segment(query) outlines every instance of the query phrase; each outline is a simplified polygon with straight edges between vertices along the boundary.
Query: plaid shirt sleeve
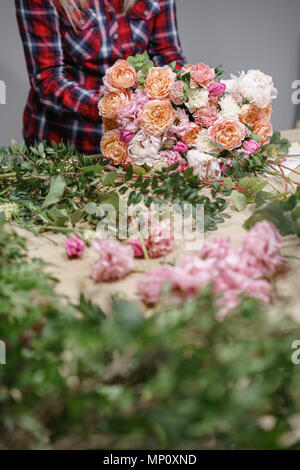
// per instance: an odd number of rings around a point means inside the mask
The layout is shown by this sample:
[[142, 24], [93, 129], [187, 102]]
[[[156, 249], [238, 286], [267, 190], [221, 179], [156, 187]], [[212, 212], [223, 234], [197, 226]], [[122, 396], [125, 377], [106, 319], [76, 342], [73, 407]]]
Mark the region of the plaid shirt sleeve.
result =
[[150, 55], [155, 61], [155, 62], [161, 66], [170, 64], [171, 62], [176, 61], [178, 67], [182, 66], [187, 62], [183, 54], [179, 38], [177, 21], [175, 0], [159, 0], [160, 12], [156, 15], [152, 35], [151, 34], [148, 50]]
[[38, 95], [41, 102], [51, 110], [58, 114], [68, 111], [84, 117], [93, 122], [99, 122], [99, 117], [97, 107], [99, 93], [95, 90], [88, 90], [80, 87], [78, 83], [68, 80], [65, 74], [65, 69], [64, 56], [61, 39], [59, 15], [54, 0], [15, 0], [17, 18], [22, 39], [29, 76], [32, 87]]

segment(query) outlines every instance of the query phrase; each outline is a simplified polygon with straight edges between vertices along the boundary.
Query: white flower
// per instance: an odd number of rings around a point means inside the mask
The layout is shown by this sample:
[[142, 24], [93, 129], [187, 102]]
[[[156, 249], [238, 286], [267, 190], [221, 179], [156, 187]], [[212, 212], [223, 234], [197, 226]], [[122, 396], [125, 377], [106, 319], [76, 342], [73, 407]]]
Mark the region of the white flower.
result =
[[192, 89], [190, 92], [188, 101], [185, 104], [187, 108], [188, 108], [190, 112], [194, 112], [196, 109], [207, 105], [209, 101], [209, 91], [203, 88], [198, 88], [196, 89]]
[[234, 77], [234, 78], [226, 80], [220, 80], [220, 82], [226, 85], [226, 92], [231, 93], [233, 92], [236, 84], [236, 81], [237, 77], [231, 76]]
[[128, 153], [135, 165], [142, 165], [146, 163], [148, 166], [152, 167], [155, 160], [160, 158], [159, 152], [161, 145], [161, 139], [162, 138], [147, 134], [144, 130], [140, 130], [131, 140], [128, 148]]
[[157, 171], [163, 170], [163, 169], [167, 167], [167, 164], [168, 158], [164, 157], [162, 157], [158, 160], [155, 160], [153, 163], [153, 167], [150, 173], [150, 175], [152, 171], [153, 173], [153, 174]]
[[221, 177], [221, 170], [220, 165], [218, 159], [206, 153], [201, 152], [198, 150], [189, 150], [187, 154], [187, 160], [191, 168], [193, 168], [193, 174], [198, 177], [202, 179], [208, 178], [209, 179], [217, 179]]
[[239, 77], [231, 76], [234, 81], [233, 92], [241, 94], [244, 98], [248, 99], [250, 103], [254, 103], [260, 108], [264, 108], [270, 104], [273, 99], [277, 98], [278, 92], [276, 88], [274, 88], [273, 80], [271, 76], [269, 76], [258, 70], [250, 70], [246, 73], [242, 72]]
[[7, 221], [11, 221], [13, 217], [13, 216], [18, 215], [20, 208], [16, 203], [3, 203], [5, 204], [0, 204], [0, 214], [4, 214], [4, 219]]
[[199, 133], [195, 143], [195, 148], [201, 152], [208, 153], [219, 153], [222, 149], [215, 144], [210, 138], [207, 130], [203, 128]]
[[240, 112], [240, 108], [239, 106], [234, 99], [230, 94], [226, 94], [220, 99], [219, 104], [221, 108], [221, 113], [220, 111], [219, 116], [223, 118], [238, 119]]

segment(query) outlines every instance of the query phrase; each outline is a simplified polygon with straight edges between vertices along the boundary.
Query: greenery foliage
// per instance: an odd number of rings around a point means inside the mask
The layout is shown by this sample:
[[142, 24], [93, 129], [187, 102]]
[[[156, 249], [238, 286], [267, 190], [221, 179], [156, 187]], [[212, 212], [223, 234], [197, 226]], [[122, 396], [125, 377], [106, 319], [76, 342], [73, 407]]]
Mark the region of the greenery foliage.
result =
[[298, 186], [296, 192], [287, 198], [279, 200], [267, 201], [262, 193], [256, 198], [257, 208], [252, 215], [245, 223], [245, 227], [248, 229], [252, 227], [256, 223], [262, 220], [268, 220], [274, 223], [282, 235], [296, 235], [300, 238], [300, 186]]
[[213, 193], [209, 196], [209, 191], [203, 192], [207, 185], [199, 181], [189, 169], [184, 175], [174, 172], [176, 165], [156, 172], [152, 177], [137, 173], [145, 173], [144, 169], [130, 166], [126, 171], [121, 168], [110, 167], [109, 162], [102, 159], [101, 155], [85, 156], [75, 151], [70, 146], [62, 144], [58, 145], [53, 142], [51, 147], [44, 143], [28, 148], [23, 144], [0, 148], [0, 153], [3, 165], [0, 171], [0, 203], [16, 203], [19, 207], [19, 212], [15, 219], [27, 226], [38, 225], [52, 230], [69, 231], [84, 221], [95, 227], [100, 219], [96, 213], [101, 204], [111, 203], [118, 210], [120, 197], [124, 197], [128, 205], [137, 205], [143, 200], [147, 206], [151, 204], [161, 205], [167, 202], [182, 206], [187, 203], [191, 204], [195, 215], [197, 204], [203, 204], [205, 213], [204, 230], [216, 230], [218, 223], [222, 223], [226, 214], [223, 213], [228, 204], [222, 197], [217, 197], [217, 193], [220, 189], [219, 185], [212, 185]]
[[[5, 229], [1, 223], [0, 244], [0, 338], [5, 341], [7, 349], [7, 364], [0, 366], [0, 448], [111, 448], [123, 449], [130, 448], [215, 448], [219, 449], [264, 448], [275, 449], [285, 445], [281, 436], [291, 430], [288, 420], [298, 412], [300, 379], [299, 368], [291, 363], [292, 342], [299, 338], [300, 330], [291, 319], [269, 320], [253, 299], [245, 300], [237, 312], [221, 322], [216, 320], [217, 307], [209, 285], [194, 301], [172, 306], [163, 303], [157, 306], [150, 317], [145, 318], [139, 307], [120, 296], [113, 299], [110, 313], [106, 314], [82, 296], [79, 305], [70, 305], [54, 293], [55, 281], [46, 274], [39, 260], [27, 261], [24, 240]], [[263, 424], [267, 419], [273, 424], [267, 428]]]

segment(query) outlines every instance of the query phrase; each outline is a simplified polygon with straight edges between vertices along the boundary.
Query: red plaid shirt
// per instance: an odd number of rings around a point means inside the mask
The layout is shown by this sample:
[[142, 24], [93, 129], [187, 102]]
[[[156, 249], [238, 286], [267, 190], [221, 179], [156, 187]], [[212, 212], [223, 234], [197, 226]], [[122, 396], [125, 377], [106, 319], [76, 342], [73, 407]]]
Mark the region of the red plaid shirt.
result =
[[150, 56], [161, 66], [176, 60], [181, 66], [184, 62], [178, 35], [176, 19], [175, 0], [138, 0], [131, 11], [125, 15], [122, 9], [123, 0], [90, 0], [75, 31], [58, 1], [52, 0], [15, 0], [18, 23], [24, 47], [31, 88], [24, 114], [24, 127], [23, 132], [26, 143], [30, 144], [44, 139], [50, 142], [69, 141], [78, 151], [89, 154], [99, 153], [99, 142], [102, 135], [102, 129], [97, 107], [99, 91], [105, 71], [119, 58], [126, 58], [137, 53], [142, 53], [147, 49]]

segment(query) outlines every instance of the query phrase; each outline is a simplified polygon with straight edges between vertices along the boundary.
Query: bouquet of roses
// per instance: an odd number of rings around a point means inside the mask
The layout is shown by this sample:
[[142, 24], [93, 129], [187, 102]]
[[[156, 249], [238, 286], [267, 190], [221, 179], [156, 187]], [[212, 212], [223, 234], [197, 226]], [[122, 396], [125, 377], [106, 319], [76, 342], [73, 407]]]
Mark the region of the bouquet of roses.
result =
[[242, 163], [252, 158], [268, 144], [273, 133], [270, 117], [272, 112], [272, 99], [276, 98], [277, 92], [273, 85], [272, 78], [257, 70], [244, 71], [237, 77], [231, 75], [231, 80], [221, 80], [222, 73], [218, 67], [214, 69], [203, 63], [185, 66], [177, 71], [175, 63], [162, 67], [156, 67], [146, 53], [118, 61], [106, 72], [100, 93], [99, 112], [103, 121], [104, 134], [101, 140], [101, 151], [104, 157], [110, 159], [112, 163], [127, 168], [131, 163], [134, 167], [143, 166], [145, 170], [158, 169], [172, 165], [178, 171], [184, 172], [191, 166], [194, 174], [202, 178], [219, 178], [231, 168], [236, 160]]

